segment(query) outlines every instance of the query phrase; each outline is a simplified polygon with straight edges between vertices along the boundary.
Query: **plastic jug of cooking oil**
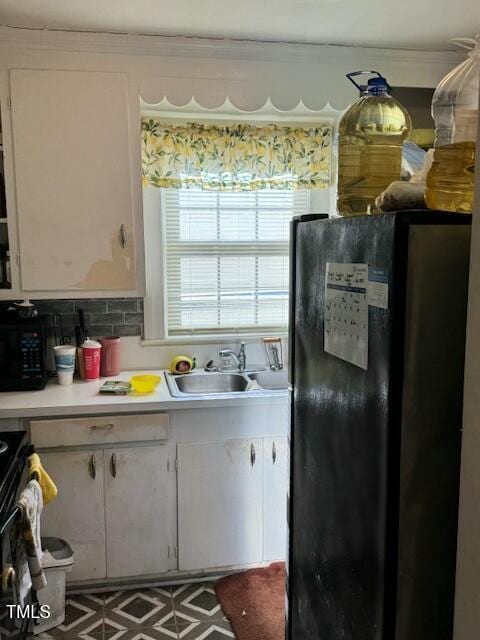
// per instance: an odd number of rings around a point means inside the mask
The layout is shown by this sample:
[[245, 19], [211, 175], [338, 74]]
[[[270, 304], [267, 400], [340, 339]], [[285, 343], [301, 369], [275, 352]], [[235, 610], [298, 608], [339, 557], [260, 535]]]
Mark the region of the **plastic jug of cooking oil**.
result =
[[[360, 90], [360, 99], [345, 112], [339, 124], [338, 190], [337, 195], [337, 210], [341, 215], [350, 216], [376, 212], [375, 205], [375, 198], [388, 187], [391, 182], [400, 179], [403, 143], [411, 131], [411, 119], [406, 109], [389, 94], [390, 88], [385, 78], [379, 72], [362, 70], [347, 74], [347, 78]], [[366, 85], [357, 84], [354, 78], [365, 74], [377, 76], [369, 78]]]
[[435, 91], [432, 102], [432, 113], [435, 123], [435, 146], [433, 163], [427, 177], [426, 203], [429, 208], [454, 212], [472, 212], [473, 206], [475, 159], [475, 144], [477, 138], [480, 66], [480, 34], [473, 38], [460, 38], [453, 41], [470, 49], [469, 58], [452, 70], [440, 83]]

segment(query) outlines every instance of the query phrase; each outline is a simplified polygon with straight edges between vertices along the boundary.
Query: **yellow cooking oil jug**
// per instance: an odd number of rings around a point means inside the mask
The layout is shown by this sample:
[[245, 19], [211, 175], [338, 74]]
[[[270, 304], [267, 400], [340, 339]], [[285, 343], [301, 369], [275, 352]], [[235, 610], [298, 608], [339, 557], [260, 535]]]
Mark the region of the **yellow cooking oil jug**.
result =
[[453, 69], [439, 84], [434, 93], [432, 101], [432, 115], [435, 122], [435, 138], [433, 163], [427, 177], [426, 205], [431, 209], [464, 213], [471, 213], [473, 209], [476, 139], [477, 139], [480, 66], [480, 34], [473, 38], [457, 38], [453, 42], [470, 49], [468, 59]]
[[[376, 71], [361, 70], [346, 74], [348, 79], [360, 90], [360, 98], [343, 115], [339, 124], [337, 210], [340, 215], [351, 216], [377, 212], [375, 206], [375, 200], [392, 182], [400, 179], [403, 144], [412, 129], [411, 119], [406, 109], [390, 95], [390, 87], [386, 79]], [[366, 84], [358, 84], [354, 78], [364, 75], [375, 76], [369, 78]]]

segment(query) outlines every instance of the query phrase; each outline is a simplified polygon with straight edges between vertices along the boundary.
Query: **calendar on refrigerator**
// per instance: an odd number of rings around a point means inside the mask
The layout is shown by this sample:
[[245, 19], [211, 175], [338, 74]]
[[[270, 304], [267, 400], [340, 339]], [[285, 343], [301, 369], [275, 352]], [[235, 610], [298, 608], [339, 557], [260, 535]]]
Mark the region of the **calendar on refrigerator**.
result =
[[367, 371], [368, 365], [368, 265], [361, 263], [326, 263], [325, 296], [324, 350], [330, 354], [361, 368]]

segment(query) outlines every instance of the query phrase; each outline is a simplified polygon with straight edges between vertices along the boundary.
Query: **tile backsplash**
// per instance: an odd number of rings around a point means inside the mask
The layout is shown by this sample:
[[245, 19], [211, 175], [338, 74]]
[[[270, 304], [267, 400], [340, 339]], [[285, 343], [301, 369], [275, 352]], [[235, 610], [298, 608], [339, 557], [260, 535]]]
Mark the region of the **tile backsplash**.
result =
[[79, 322], [78, 315], [78, 310], [83, 308], [85, 316], [85, 322], [90, 337], [96, 338], [108, 335], [129, 336], [143, 336], [143, 298], [131, 298], [99, 299], [89, 299], [31, 300], [37, 306], [39, 313], [58, 314], [57, 331], [63, 335], [71, 338], [75, 336], [74, 329]]
[[[62, 335], [75, 341], [74, 329], [78, 322], [78, 308], [84, 309], [85, 320], [91, 338], [97, 338], [109, 335], [118, 335], [122, 337], [122, 370], [145, 370], [167, 368], [173, 357], [181, 353], [196, 358], [200, 369], [212, 358], [218, 365], [220, 349], [231, 348], [238, 352], [241, 340], [236, 337], [225, 337], [221, 342], [194, 344], [186, 343], [182, 345], [177, 343], [145, 346], [137, 338], [143, 335], [144, 320], [143, 313], [143, 298], [96, 299], [76, 299], [32, 300], [41, 314], [58, 314], [62, 327], [62, 334], [58, 325], [57, 340]], [[247, 339], [247, 362], [253, 366], [266, 366], [263, 344], [256, 338]], [[55, 368], [50, 354], [49, 369]], [[284, 342], [284, 358], [287, 359], [287, 346]], [[51, 332], [49, 346], [53, 346], [53, 334]]]

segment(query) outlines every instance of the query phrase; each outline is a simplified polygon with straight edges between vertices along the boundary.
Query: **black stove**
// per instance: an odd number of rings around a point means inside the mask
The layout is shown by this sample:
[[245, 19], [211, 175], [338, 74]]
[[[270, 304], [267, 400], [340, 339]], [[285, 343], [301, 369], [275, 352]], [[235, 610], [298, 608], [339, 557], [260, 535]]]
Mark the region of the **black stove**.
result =
[[25, 431], [11, 431], [7, 432], [0, 432], [0, 522], [6, 515], [5, 510], [9, 508], [10, 504], [15, 496], [18, 486], [26, 461], [26, 451], [28, 447], [27, 437]]
[[29, 445], [25, 431], [0, 432], [0, 573], [2, 577], [2, 583], [0, 589], [0, 640], [26, 640], [30, 623], [28, 619], [19, 621], [9, 616], [7, 605], [16, 604], [16, 596], [14, 592], [14, 579], [17, 557], [16, 552], [19, 532], [18, 527], [19, 517], [19, 510], [16, 506], [16, 501], [20, 492], [26, 484], [26, 461], [31, 449]]
[[0, 431], [0, 469], [3, 469], [7, 464], [13, 460], [19, 449], [22, 445], [25, 439], [26, 433], [25, 431]]

